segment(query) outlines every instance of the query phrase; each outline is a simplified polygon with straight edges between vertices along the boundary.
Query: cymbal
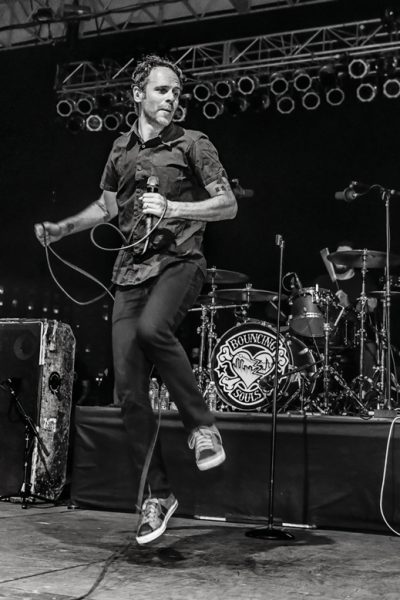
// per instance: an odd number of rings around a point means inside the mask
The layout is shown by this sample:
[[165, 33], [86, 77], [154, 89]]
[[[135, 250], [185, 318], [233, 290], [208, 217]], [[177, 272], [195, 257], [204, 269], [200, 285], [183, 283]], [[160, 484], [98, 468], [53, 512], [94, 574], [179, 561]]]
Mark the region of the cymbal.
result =
[[[212, 303], [213, 305], [213, 299], [210, 295], [206, 294], [202, 294], [197, 297], [196, 301], [193, 306], [211, 306]], [[223, 300], [216, 296], [215, 294], [214, 300], [214, 304], [217, 305], [229, 305], [232, 303], [228, 300]]]
[[[384, 268], [386, 264], [386, 253], [381, 251], [366, 250], [356, 249], [357, 250], [340, 251], [332, 253], [327, 256], [328, 260], [337, 265], [344, 265], [353, 268], [362, 268], [363, 264], [363, 258], [365, 253], [365, 266], [368, 268]], [[390, 266], [395, 266], [400, 264], [400, 256], [392, 254], [389, 254], [389, 260]]]
[[[278, 297], [278, 293], [273, 291], [248, 288], [243, 288], [239, 289], [224, 289], [216, 291], [216, 297], [218, 301], [227, 301], [241, 303], [263, 302], [272, 301], [277, 301]], [[282, 299], [286, 299], [288, 297], [282, 294]]]
[[226, 284], [246, 283], [248, 280], [248, 276], [242, 273], [234, 271], [219, 269], [214, 267], [207, 269], [206, 283]]

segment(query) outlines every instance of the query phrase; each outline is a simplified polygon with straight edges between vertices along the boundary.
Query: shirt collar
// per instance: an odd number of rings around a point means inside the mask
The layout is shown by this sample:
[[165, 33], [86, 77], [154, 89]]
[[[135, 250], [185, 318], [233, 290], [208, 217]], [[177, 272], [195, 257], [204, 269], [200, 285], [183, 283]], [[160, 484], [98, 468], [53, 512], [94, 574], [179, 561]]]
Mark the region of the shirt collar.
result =
[[[159, 135], [144, 143], [154, 145], [161, 143], [170, 148], [171, 143], [182, 136], [184, 133], [184, 129], [172, 121], [168, 126], [161, 131]], [[121, 146], [130, 148], [137, 143], [143, 143], [143, 142], [138, 130], [138, 120], [136, 120], [129, 132], [123, 133], [123, 138], [121, 141]]]

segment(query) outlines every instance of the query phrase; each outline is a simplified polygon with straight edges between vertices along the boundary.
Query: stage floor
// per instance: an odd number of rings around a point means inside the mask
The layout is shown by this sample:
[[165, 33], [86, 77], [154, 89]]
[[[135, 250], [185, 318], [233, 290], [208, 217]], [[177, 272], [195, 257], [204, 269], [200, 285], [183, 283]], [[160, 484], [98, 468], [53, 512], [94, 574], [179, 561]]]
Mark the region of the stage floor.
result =
[[89, 597], [93, 600], [206, 600], [285, 600], [305, 598], [336, 600], [398, 600], [400, 584], [400, 539], [383, 534], [291, 529], [295, 540], [281, 542], [257, 540], [244, 536], [249, 526], [176, 518], [172, 519], [165, 535], [151, 545], [139, 548], [134, 541], [136, 514], [79, 509], [70, 511], [67, 506], [37, 505], [22, 511], [20, 504], [0, 502], [2, 541], [0, 548], [0, 597], [9, 600], [72, 600], [87, 593], [100, 575], [105, 576]]

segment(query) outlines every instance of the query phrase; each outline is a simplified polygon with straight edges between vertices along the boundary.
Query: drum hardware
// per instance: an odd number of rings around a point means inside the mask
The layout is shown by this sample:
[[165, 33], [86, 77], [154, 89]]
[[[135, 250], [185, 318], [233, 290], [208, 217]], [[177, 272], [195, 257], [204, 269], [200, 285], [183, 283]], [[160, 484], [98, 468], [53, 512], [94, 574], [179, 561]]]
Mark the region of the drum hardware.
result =
[[206, 281], [204, 282], [212, 286], [217, 285], [231, 285], [241, 283], [246, 283], [248, 280], [248, 276], [242, 273], [234, 271], [218, 269], [214, 266], [207, 270]]
[[289, 322], [290, 329], [297, 335], [313, 338], [322, 338], [324, 335], [324, 318], [323, 311], [333, 300], [332, 291], [319, 287], [318, 284], [314, 287], [309, 287], [296, 289], [289, 300], [289, 304], [293, 307]]
[[[350, 268], [355, 268], [380, 269], [385, 268], [387, 260], [387, 253], [382, 251], [376, 251], [364, 249], [355, 249], [351, 250], [339, 251], [330, 254], [327, 256], [328, 260], [337, 265], [346, 266]], [[388, 259], [390, 266], [396, 266], [400, 265], [400, 256], [393, 254], [389, 254]]]
[[235, 309], [240, 308], [243, 315], [247, 308], [238, 304], [229, 303], [222, 298], [220, 303], [216, 302], [220, 300], [217, 295], [217, 283], [235, 283], [247, 281], [247, 276], [241, 273], [219, 269], [213, 267], [207, 270], [207, 277], [206, 282], [210, 284], [211, 290], [208, 294], [199, 296], [194, 307], [190, 309], [191, 313], [197, 311], [201, 312], [200, 324], [196, 331], [200, 336], [200, 345], [199, 350], [198, 365], [195, 371], [198, 386], [203, 395], [206, 395], [209, 385], [212, 380], [211, 373], [211, 362], [213, 350], [217, 336], [215, 325], [215, 316], [218, 310], [225, 309]]
[[[381, 200], [385, 206], [385, 229], [386, 245], [385, 252], [363, 251], [358, 251], [358, 257], [353, 254], [352, 258], [356, 261], [350, 266], [357, 266], [357, 260], [362, 262], [363, 268], [385, 268], [385, 274], [384, 296], [385, 318], [384, 325], [386, 336], [384, 383], [384, 389], [381, 399], [381, 406], [374, 414], [374, 416], [385, 417], [393, 417], [398, 416], [392, 406], [391, 389], [391, 308], [390, 304], [391, 288], [390, 267], [395, 266], [400, 264], [400, 256], [394, 255], [390, 253], [390, 200], [395, 197], [400, 197], [400, 192], [394, 189], [387, 188], [379, 184], [367, 185], [363, 184], [363, 191], [355, 195], [353, 199], [359, 196], [363, 196], [372, 191], [377, 191]], [[344, 257], [346, 261], [350, 262], [350, 256]], [[343, 257], [342, 255], [341, 260], [343, 263]]]
[[[244, 288], [222, 289], [217, 292], [217, 297], [218, 299], [232, 302], [241, 303], [248, 305], [255, 302], [270, 302], [268, 301], [276, 302], [278, 298], [278, 293], [268, 290], [254, 289], [251, 284], [247, 284]], [[288, 296], [282, 295], [281, 299], [286, 300]]]
[[[365, 410], [364, 404], [359, 401], [357, 394], [353, 391], [339, 371], [335, 367], [332, 363], [330, 350], [331, 348], [331, 333], [333, 329], [337, 327], [340, 321], [345, 313], [345, 309], [342, 307], [333, 325], [331, 325], [330, 316], [330, 308], [333, 303], [333, 298], [332, 295], [326, 303], [324, 323], [323, 322], [324, 344], [323, 351], [321, 355], [322, 364], [317, 370], [312, 377], [315, 382], [319, 379], [322, 379], [322, 384], [323, 388], [322, 395], [322, 407], [317, 406], [322, 414], [331, 414], [333, 411], [332, 400], [336, 401], [342, 395], [348, 399], [356, 402], [362, 410]], [[338, 384], [342, 391], [333, 393], [331, 390], [331, 385], [332, 381]]]

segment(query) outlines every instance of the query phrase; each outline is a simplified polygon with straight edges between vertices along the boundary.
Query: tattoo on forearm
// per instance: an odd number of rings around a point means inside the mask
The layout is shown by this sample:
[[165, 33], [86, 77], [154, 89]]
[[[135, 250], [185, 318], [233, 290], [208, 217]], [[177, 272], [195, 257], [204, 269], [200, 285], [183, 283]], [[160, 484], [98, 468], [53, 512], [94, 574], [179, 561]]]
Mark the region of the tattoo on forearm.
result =
[[219, 193], [223, 193], [228, 191], [230, 187], [228, 182], [225, 177], [219, 176], [216, 182], [216, 185], [215, 190], [217, 194]]
[[65, 229], [67, 234], [69, 234], [73, 232], [75, 228], [75, 225], [71, 222], [69, 222], [65, 224]]

